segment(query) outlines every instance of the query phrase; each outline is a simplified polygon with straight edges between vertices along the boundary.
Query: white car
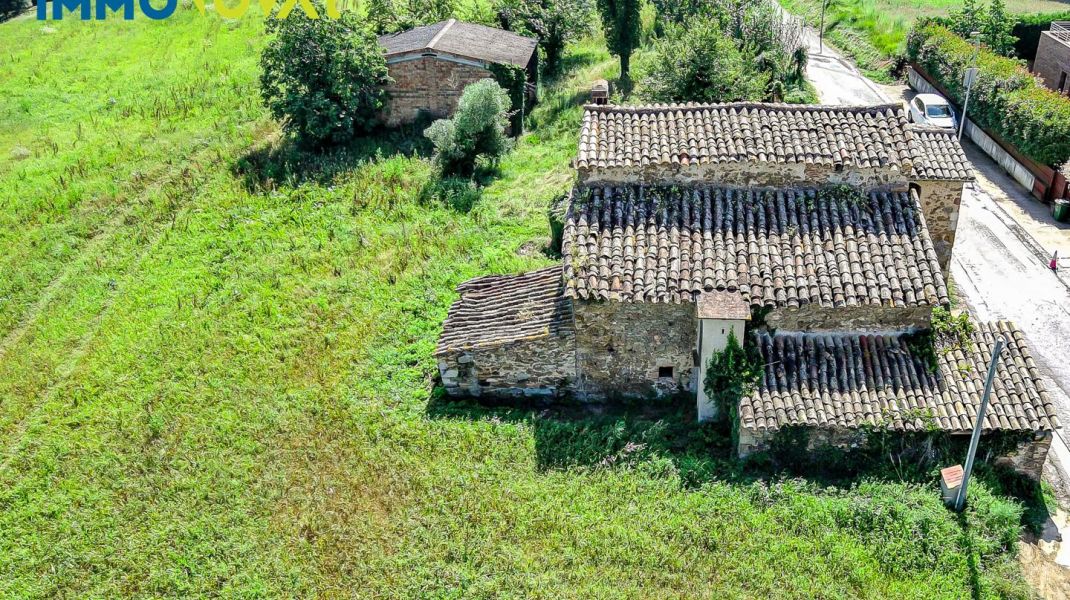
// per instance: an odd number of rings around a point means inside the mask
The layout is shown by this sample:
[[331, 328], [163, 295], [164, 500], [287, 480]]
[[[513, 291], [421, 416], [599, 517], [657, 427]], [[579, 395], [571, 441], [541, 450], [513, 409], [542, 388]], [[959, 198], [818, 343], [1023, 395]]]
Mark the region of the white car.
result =
[[957, 119], [953, 108], [946, 99], [937, 94], [923, 93], [916, 96], [910, 101], [908, 115], [911, 122], [937, 127], [953, 129], [957, 128]]

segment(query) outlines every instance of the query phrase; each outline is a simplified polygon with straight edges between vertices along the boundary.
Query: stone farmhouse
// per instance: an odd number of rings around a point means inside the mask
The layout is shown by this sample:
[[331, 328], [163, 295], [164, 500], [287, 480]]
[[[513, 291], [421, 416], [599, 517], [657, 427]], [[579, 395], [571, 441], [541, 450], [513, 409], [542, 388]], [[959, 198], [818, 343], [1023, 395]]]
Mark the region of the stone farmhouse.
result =
[[447, 117], [452, 114], [465, 87], [479, 80], [492, 78], [491, 64], [510, 65], [526, 69], [529, 94], [533, 95], [537, 68], [536, 40], [498, 29], [452, 19], [381, 37], [378, 44], [384, 48], [388, 70], [393, 83], [386, 87], [389, 97], [382, 119], [389, 127], [413, 122], [423, 114], [437, 118]]
[[1028, 440], [1013, 458], [1022, 470], [1038, 474], [1058, 419], [1021, 334], [1008, 323], [978, 325], [971, 342], [927, 362], [910, 340], [930, 327], [933, 309], [950, 304], [946, 281], [964, 183], [972, 179], [968, 161], [951, 132], [908, 125], [902, 106], [833, 107], [739, 103], [721, 105], [587, 106], [580, 135], [576, 182], [564, 220], [561, 264], [519, 275], [481, 277], [460, 285], [435, 352], [445, 390], [454, 395], [573, 397], [588, 400], [694, 393], [699, 420], [718, 416], [701, 383], [712, 354], [724, 349], [730, 333], [755, 343], [766, 367], [759, 386], [738, 405], [739, 454], [766, 448], [778, 429], [805, 425], [831, 443], [849, 444], [864, 423], [905, 431], [936, 429], [968, 435], [978, 406], [991, 347], [998, 334], [1008, 339], [985, 425], [987, 431], [1021, 432]]

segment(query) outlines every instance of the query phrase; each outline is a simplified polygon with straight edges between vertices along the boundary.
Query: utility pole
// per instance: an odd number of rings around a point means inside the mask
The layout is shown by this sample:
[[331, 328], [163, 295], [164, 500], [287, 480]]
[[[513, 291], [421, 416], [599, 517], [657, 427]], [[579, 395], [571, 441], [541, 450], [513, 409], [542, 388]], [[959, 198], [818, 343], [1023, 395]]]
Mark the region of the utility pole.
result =
[[819, 55], [823, 54], [823, 39], [825, 16], [828, 0], [822, 0], [822, 8], [820, 21], [819, 36]]
[[994, 348], [982, 398], [971, 439], [962, 481], [953, 508], [958, 512], [963, 511], [967, 493], [967, 488], [971, 474], [980, 437], [999, 358], [1005, 342], [1002, 336], [997, 338]]
[[971, 67], [967, 70], [965, 75], [966, 93], [958, 134], [959, 141], [961, 141], [965, 125], [970, 94], [977, 72], [976, 66], [979, 54], [980, 32], [974, 31], [970, 34], [974, 42], [974, 51], [971, 63]]

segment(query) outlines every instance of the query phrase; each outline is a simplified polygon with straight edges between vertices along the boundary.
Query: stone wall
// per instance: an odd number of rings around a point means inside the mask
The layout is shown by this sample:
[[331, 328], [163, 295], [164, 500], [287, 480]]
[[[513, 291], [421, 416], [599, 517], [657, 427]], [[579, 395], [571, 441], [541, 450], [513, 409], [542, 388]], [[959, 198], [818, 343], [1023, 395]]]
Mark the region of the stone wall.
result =
[[[697, 332], [695, 307], [693, 303], [667, 304], [576, 301], [574, 305], [576, 322], [577, 374], [576, 394], [581, 398], [648, 397], [692, 389], [692, 373]], [[659, 377], [659, 369], [672, 367], [672, 377]]]
[[447, 393], [453, 396], [487, 396], [506, 397], [529, 396], [560, 397], [569, 391], [576, 378], [575, 339], [571, 332], [536, 339], [519, 341], [498, 346], [452, 352], [438, 357], [438, 364], [443, 384]]
[[1021, 474], [1037, 480], [1041, 478], [1044, 464], [1053, 439], [1053, 432], [1039, 432], [1033, 439], [1020, 444], [1015, 452], [1005, 456], [997, 458], [995, 462], [1008, 467]]
[[[1020, 474], [1039, 480], [1052, 440], [1052, 432], [1039, 432], [1034, 439], [1019, 444], [1017, 450], [1007, 455], [995, 458], [994, 463], [1012, 468]], [[811, 452], [823, 446], [839, 447], [847, 450], [861, 448], [865, 441], [865, 435], [861, 430], [846, 428], [816, 428], [809, 428], [807, 451]], [[737, 453], [740, 458], [744, 458], [755, 453], [769, 450], [777, 432], [773, 431], [759, 431], [740, 427], [738, 434]], [[978, 462], [982, 459], [987, 436], [983, 434], [979, 443]], [[966, 439], [966, 434], [946, 434]]]
[[474, 82], [493, 77], [489, 70], [479, 67], [442, 58], [425, 56], [411, 60], [405, 60], [388, 64], [389, 73], [394, 82], [386, 87], [389, 97], [382, 119], [389, 127], [412, 122], [423, 112], [435, 117], [447, 117], [452, 114], [465, 87]]
[[1037, 53], [1033, 68], [1035, 74], [1042, 78], [1048, 88], [1059, 91], [1059, 85], [1063, 78], [1063, 73], [1067, 74], [1066, 80], [1063, 84], [1063, 92], [1070, 92], [1070, 43], [1061, 41], [1047, 31], [1042, 33], [1038, 47]]
[[946, 282], [954, 245], [964, 184], [956, 181], [923, 181], [914, 182], [918, 189], [919, 199], [930, 235]]
[[766, 317], [765, 323], [772, 328], [785, 331], [876, 332], [905, 331], [930, 328], [931, 322], [932, 306], [907, 307], [859, 306], [851, 307], [825, 308], [813, 304], [795, 308], [791, 307], [773, 309]]
[[578, 169], [580, 183], [588, 185], [623, 183], [636, 184], [720, 185], [738, 187], [813, 187], [828, 184], [847, 184], [869, 188], [906, 189], [909, 179], [896, 169], [862, 169], [851, 167], [837, 169], [832, 165], [804, 164], [782, 164], [755, 161], [749, 162], [683, 165], [654, 164], [643, 166], [601, 168], [591, 167]]

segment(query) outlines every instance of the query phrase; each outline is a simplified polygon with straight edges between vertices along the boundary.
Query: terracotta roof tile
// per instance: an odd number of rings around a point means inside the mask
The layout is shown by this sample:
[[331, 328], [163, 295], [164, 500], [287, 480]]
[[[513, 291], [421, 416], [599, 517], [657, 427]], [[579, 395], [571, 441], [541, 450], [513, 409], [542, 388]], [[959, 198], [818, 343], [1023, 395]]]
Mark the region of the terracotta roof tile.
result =
[[387, 57], [422, 51], [437, 51], [488, 62], [526, 67], [537, 45], [537, 40], [510, 32], [477, 24], [450, 20], [379, 37], [379, 43], [384, 49]]
[[654, 163], [679, 164], [759, 161], [763, 162], [844, 165], [877, 168], [899, 166], [910, 157], [905, 114], [898, 104], [853, 107], [744, 103], [709, 105], [586, 106], [576, 163], [579, 168], [630, 167]]
[[692, 302], [701, 293], [716, 290], [738, 291], [751, 306], [797, 306], [813, 304], [830, 307], [869, 305], [898, 306], [942, 305], [948, 302], [946, 286], [914, 192], [870, 192], [866, 203], [839, 202], [811, 190], [655, 187], [629, 186], [625, 187], [597, 187], [575, 193], [566, 218], [562, 248], [566, 297], [585, 299], [648, 302]]
[[896, 430], [924, 430], [933, 426], [945, 431], [970, 432], [981, 398], [989, 361], [997, 336], [1003, 335], [1008, 344], [1000, 359], [984, 430], [1052, 431], [1059, 426], [1054, 406], [1020, 331], [1007, 322], [977, 324], [968, 348], [946, 351], [946, 346], [936, 348], [938, 368], [935, 374], [912, 350], [905, 335], [812, 334], [808, 333], [755, 333], [755, 339], [766, 367], [756, 390], [740, 402], [740, 426], [755, 430], [775, 430], [788, 425], [807, 425], [821, 427], [855, 427], [865, 424], [881, 424]]
[[912, 178], [923, 180], [947, 180], [970, 181], [974, 179], [969, 161], [957, 139], [955, 131], [946, 129], [913, 125], [908, 127], [913, 168]]
[[552, 334], [571, 335], [573, 324], [571, 302], [562, 296], [561, 265], [550, 267], [517, 275], [481, 277], [467, 281], [457, 287], [461, 297], [451, 305], [435, 352], [435, 356], [451, 351], [462, 350], [546, 337]]

